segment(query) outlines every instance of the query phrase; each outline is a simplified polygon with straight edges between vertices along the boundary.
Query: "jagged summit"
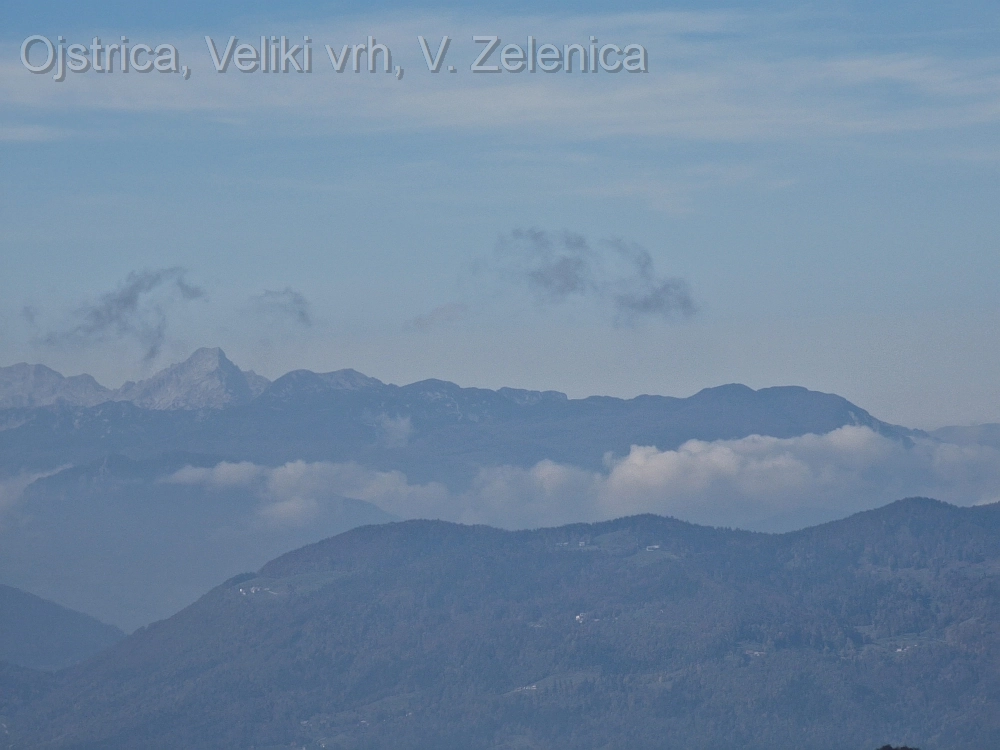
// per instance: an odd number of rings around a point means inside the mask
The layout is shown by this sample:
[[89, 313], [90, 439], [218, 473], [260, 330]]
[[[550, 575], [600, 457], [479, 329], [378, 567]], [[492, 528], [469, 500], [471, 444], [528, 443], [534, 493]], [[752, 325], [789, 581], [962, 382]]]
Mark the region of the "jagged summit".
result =
[[43, 365], [20, 363], [12, 366], [0, 368], [0, 408], [28, 408], [64, 404], [80, 406], [93, 406], [111, 399], [113, 391], [101, 386], [91, 375], [82, 375], [67, 377]]
[[[475, 424], [514, 419], [546, 420], [564, 438], [595, 419], [603, 422], [600, 452], [590, 457], [598, 463], [606, 450], [625, 452], [634, 441], [663, 448], [674, 447], [689, 439], [735, 439], [751, 434], [791, 437], [809, 433], [824, 434], [845, 425], [862, 425], [893, 438], [908, 435], [911, 431], [885, 424], [840, 396], [816, 392], [795, 385], [755, 390], [739, 383], [707, 388], [687, 398], [646, 395], [632, 399], [598, 396], [574, 400], [559, 392], [501, 388], [497, 390], [463, 387], [449, 381], [431, 379], [400, 386], [388, 384], [350, 368], [320, 374], [299, 368], [272, 381], [251, 371], [242, 371], [218, 347], [197, 349], [189, 358], [138, 382], [128, 382], [115, 391], [102, 387], [89, 374], [67, 378], [42, 365], [18, 365], [0, 369], [0, 409], [56, 406], [92, 407], [109, 401], [130, 402], [142, 409], [157, 411], [223, 410], [253, 403], [251, 409], [284, 412], [292, 422], [306, 414], [315, 415], [333, 407], [338, 410], [341, 437], [347, 413], [362, 432], [387, 419], [411, 419], [411, 425], [444, 425], [458, 422]], [[469, 449], [471, 437], [467, 435], [460, 439]], [[301, 436], [301, 424], [292, 431]], [[259, 423], [260, 414], [250, 420]]]
[[137, 382], [129, 381], [117, 390], [106, 388], [89, 375], [65, 376], [43, 365], [22, 363], [0, 368], [0, 409], [41, 407], [58, 405], [89, 407], [111, 401], [129, 401], [145, 409], [166, 410], [217, 409], [246, 403], [262, 393], [271, 384], [268, 379], [251, 371], [242, 371], [226, 357], [221, 348], [200, 348], [183, 362], [172, 365], [148, 378]]
[[183, 409], [217, 409], [249, 402], [255, 396], [246, 374], [228, 359], [221, 348], [200, 348], [185, 361], [171, 366], [146, 380], [124, 384], [115, 395], [116, 400], [130, 401], [143, 408], [160, 410]]

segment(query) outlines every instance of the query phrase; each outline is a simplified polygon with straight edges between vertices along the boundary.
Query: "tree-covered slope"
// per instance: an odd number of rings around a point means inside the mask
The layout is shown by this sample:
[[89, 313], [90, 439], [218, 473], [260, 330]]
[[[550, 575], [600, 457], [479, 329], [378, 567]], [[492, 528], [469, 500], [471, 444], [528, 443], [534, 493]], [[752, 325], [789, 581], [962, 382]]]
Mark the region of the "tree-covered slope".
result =
[[88, 616], [12, 587], [0, 585], [0, 661], [35, 669], [59, 669], [84, 660], [122, 639], [125, 635], [120, 630]]
[[890, 742], [929, 749], [1000, 747], [1000, 507], [961, 508], [917, 498], [802, 532], [774, 536], [705, 528], [651, 515], [523, 533], [422, 521], [361, 528], [275, 559], [260, 571], [230, 580], [172, 618], [142, 630], [86, 665], [69, 670], [53, 692], [13, 718], [12, 731], [24, 747], [175, 748], [323, 747], [332, 748], [827, 748], [868, 750]]

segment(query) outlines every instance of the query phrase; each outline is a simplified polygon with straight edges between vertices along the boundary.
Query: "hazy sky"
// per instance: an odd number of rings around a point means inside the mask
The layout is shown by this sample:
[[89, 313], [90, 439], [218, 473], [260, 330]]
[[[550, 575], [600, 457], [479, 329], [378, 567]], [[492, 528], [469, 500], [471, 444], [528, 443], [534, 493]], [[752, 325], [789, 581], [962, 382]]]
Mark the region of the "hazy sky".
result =
[[[1000, 420], [998, 197], [1000, 190], [1000, 8], [994, 3], [764, 3], [506, 4], [374, 2], [364, 12], [310, 2], [136, 3], [4, 3], [0, 17], [0, 364], [41, 361], [69, 374], [88, 370], [109, 386], [141, 376], [204, 345], [221, 345], [235, 362], [273, 377], [293, 368], [355, 368], [393, 383], [436, 377], [484, 387], [512, 386], [628, 396], [646, 392], [683, 395], [720, 383], [796, 384], [844, 395], [883, 419], [918, 427]], [[471, 74], [476, 33], [511, 41], [640, 43], [648, 49], [648, 74]], [[61, 83], [27, 71], [18, 60], [21, 42], [32, 33], [88, 44], [92, 40], [175, 44], [192, 74], [76, 74]], [[215, 74], [203, 36], [224, 44], [232, 33], [256, 45], [261, 34], [313, 38], [313, 74]], [[387, 44], [405, 75], [334, 73], [322, 45], [365, 43], [368, 34]], [[454, 37], [446, 59], [458, 72], [429, 74], [416, 38]]]

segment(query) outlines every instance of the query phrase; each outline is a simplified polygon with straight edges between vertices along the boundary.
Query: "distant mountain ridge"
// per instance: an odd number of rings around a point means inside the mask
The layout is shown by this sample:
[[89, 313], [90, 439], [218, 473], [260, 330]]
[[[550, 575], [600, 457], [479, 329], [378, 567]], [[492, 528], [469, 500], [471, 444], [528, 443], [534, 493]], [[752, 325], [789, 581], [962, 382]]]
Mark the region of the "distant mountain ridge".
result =
[[935, 438], [958, 445], [983, 445], [990, 446], [1000, 449], [1000, 424], [988, 423], [971, 426], [957, 426], [945, 427], [934, 430], [931, 434]]
[[[658, 396], [569, 398], [558, 391], [468, 388], [433, 378], [399, 387], [348, 369], [325, 374], [296, 369], [270, 383], [242, 371], [218, 349], [200, 349], [186, 361], [108, 395], [90, 380], [72, 381], [88, 387], [97, 405], [74, 405], [55, 397], [66, 383], [57, 373], [42, 373], [47, 390], [32, 392], [21, 371], [17, 407], [0, 409], [0, 494], [15, 487], [0, 506], [0, 580], [130, 629], [167, 615], [190, 601], [212, 583], [285, 550], [361, 524], [434, 513], [433, 507], [409, 507], [409, 497], [427, 497], [458, 519], [458, 507], [483, 475], [555, 464], [606, 473], [610, 459], [628, 456], [633, 445], [673, 452], [689, 441], [739, 440], [755, 434], [783, 438], [829, 433], [846, 425], [861, 425], [901, 443], [912, 439], [913, 431], [884, 423], [842, 397], [793, 386], [754, 390], [737, 384], [705, 389], [687, 398]], [[226, 487], [209, 480], [181, 486], [170, 479], [186, 466], [204, 472], [224, 464], [254, 480]], [[769, 528], [795, 528], [837, 516], [835, 512], [773, 521]], [[290, 483], [279, 491], [268, 490], [267, 477]], [[326, 484], [332, 472], [343, 479], [335, 490]], [[0, 401], [14, 393], [0, 387]]]
[[65, 376], [43, 365], [18, 364], [8, 367], [0, 367], [0, 409], [41, 407], [59, 405], [79, 407], [90, 407], [112, 401], [128, 401], [144, 409], [161, 410], [175, 410], [220, 409], [249, 402], [265, 390], [270, 381], [252, 371], [242, 371], [231, 362], [220, 348], [200, 348], [185, 361], [168, 367], [149, 378], [138, 382], [128, 381], [115, 391], [102, 386], [91, 375]]
[[27, 408], [49, 406], [59, 404], [88, 407], [96, 405], [112, 399], [115, 392], [100, 385], [91, 375], [82, 375], [67, 377], [43, 365], [32, 365], [22, 363], [7, 367], [0, 367], [0, 409]]
[[[106, 388], [89, 375], [65, 376], [43, 365], [18, 364], [0, 368], [0, 409], [16, 409], [52, 406], [91, 407], [114, 401], [129, 402], [148, 410], [217, 410], [244, 405], [270, 389], [269, 399], [278, 401], [291, 395], [296, 397], [338, 391], [395, 388], [350, 368], [326, 373], [317, 373], [307, 370], [293, 370], [273, 382], [251, 370], [242, 370], [229, 360], [221, 348], [199, 348], [185, 361], [171, 365], [144, 380], [127, 382], [117, 389]], [[546, 399], [567, 400], [566, 394], [553, 391], [543, 392], [501, 387], [495, 393], [519, 405], [530, 405]], [[459, 388], [448, 381], [429, 380], [421, 382], [429, 387]], [[486, 393], [485, 389], [468, 389]]]
[[[556, 391], [536, 391], [504, 387], [494, 390], [461, 387], [451, 382], [432, 379], [401, 386], [390, 385], [349, 368], [321, 374], [306, 370], [293, 370], [272, 382], [252, 371], [243, 371], [228, 359], [221, 348], [199, 348], [185, 361], [169, 366], [144, 380], [127, 382], [115, 391], [102, 386], [91, 375], [65, 376], [43, 365], [19, 364], [0, 368], [0, 409], [21, 409], [54, 406], [87, 408], [114, 401], [130, 402], [143, 409], [163, 411], [180, 410], [219, 410], [244, 405], [266, 394], [266, 401], [271, 404], [339, 392], [373, 391], [418, 394], [422, 401], [445, 403], [454, 409], [490, 401], [524, 406], [571, 401], [566, 394]], [[762, 389], [758, 392], [738, 383], [703, 389], [690, 398], [695, 401], [723, 392], [734, 401], [753, 393], [771, 394], [783, 391], [839, 399], [852, 413], [853, 424], [882, 425], [862, 409], [836, 397], [793, 386]], [[642, 396], [629, 400], [599, 395], [574, 401], [616, 403], [644, 402], [653, 399], [684, 400], [665, 396]]]
[[[165, 453], [186, 452], [275, 465], [290, 461], [355, 461], [371, 468], [400, 470], [417, 481], [442, 481], [454, 488], [470, 480], [479, 467], [497, 465], [530, 466], [545, 459], [585, 467], [602, 469], [607, 454], [626, 455], [633, 444], [673, 451], [689, 440], [728, 440], [760, 435], [784, 438], [827, 433], [846, 425], [862, 425], [893, 439], [904, 440], [922, 433], [886, 423], [841, 397], [790, 385], [756, 390], [736, 384], [707, 388], [687, 398], [647, 395], [628, 399], [600, 396], [572, 399], [557, 391], [469, 388], [433, 378], [398, 387], [349, 369], [328, 373], [295, 370], [271, 382], [232, 364], [220, 349], [200, 349], [187, 360], [138, 383], [128, 383], [97, 405], [86, 405], [109, 395], [93, 382], [63, 379], [56, 373], [46, 373], [42, 390], [32, 391], [20, 367], [0, 369], [0, 418], [0, 474], [51, 470], [67, 464], [89, 463], [116, 454], [142, 460]], [[88, 386], [87, 399], [74, 406], [66, 391], [71, 380], [78, 391]]]
[[[790, 386], [753, 390], [740, 384], [709, 388], [687, 398], [640, 396], [629, 400], [602, 396], [573, 400], [558, 392], [466, 388], [434, 379], [396, 387], [349, 370], [323, 374], [297, 370], [275, 380], [253, 399], [245, 385], [229, 389], [226, 378], [213, 376], [205, 388], [180, 388], [180, 373], [128, 388], [141, 403], [165, 408], [144, 408], [132, 402], [107, 402], [91, 407], [54, 406], [0, 410], [0, 474], [51, 469], [66, 464], [88, 463], [116, 453], [139, 459], [177, 451], [220, 456], [230, 460], [278, 465], [290, 461], [354, 461], [373, 468], [400, 470], [417, 481], [445, 481], [450, 487], [464, 484], [482, 466], [502, 465], [529, 466], [546, 459], [601, 470], [607, 454], [626, 455], [633, 444], [673, 451], [689, 440], [734, 440], [757, 434], [781, 438], [828, 433], [846, 425], [862, 425], [893, 439], [904, 440], [921, 433], [882, 422], [863, 409], [838, 396]], [[200, 408], [173, 408], [183, 402]]]
[[607, 747], [775, 750], [799, 750], [804, 747], [873, 749], [889, 742], [936, 750], [997, 747], [1000, 740], [1000, 505], [961, 508], [917, 497], [804, 531], [773, 535], [707, 528], [653, 515], [516, 533], [426, 520], [361, 528], [281, 556], [254, 573], [236, 576], [168, 620], [143, 629], [86, 664], [74, 669], [7, 721], [15, 746], [54, 748], [329, 748], [591, 750]]

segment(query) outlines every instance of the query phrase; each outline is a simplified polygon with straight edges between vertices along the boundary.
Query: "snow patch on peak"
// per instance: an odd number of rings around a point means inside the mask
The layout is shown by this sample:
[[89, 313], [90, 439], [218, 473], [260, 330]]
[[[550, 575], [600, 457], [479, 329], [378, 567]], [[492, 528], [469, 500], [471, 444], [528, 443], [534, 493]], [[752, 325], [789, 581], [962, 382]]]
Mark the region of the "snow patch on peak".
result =
[[371, 388], [384, 385], [380, 380], [365, 375], [353, 369], [344, 369], [336, 371], [322, 374], [319, 376], [329, 387], [340, 390], [360, 390], [366, 388]]
[[60, 404], [89, 407], [108, 401], [112, 398], [112, 391], [102, 386], [90, 375], [82, 375], [67, 377], [43, 365], [34, 365], [21, 363], [6, 367], [0, 367], [0, 408], [29, 408], [55, 405]]
[[246, 378], [249, 387], [254, 398], [258, 396], [273, 382], [252, 370], [244, 370], [243, 373]]
[[[228, 359], [220, 348], [200, 348], [185, 361], [171, 366], [147, 379], [136, 383], [126, 383], [115, 395], [116, 400], [129, 401], [142, 408], [158, 410], [177, 410], [218, 409], [248, 403], [255, 395], [246, 375]], [[253, 386], [261, 387], [256, 380]]]

